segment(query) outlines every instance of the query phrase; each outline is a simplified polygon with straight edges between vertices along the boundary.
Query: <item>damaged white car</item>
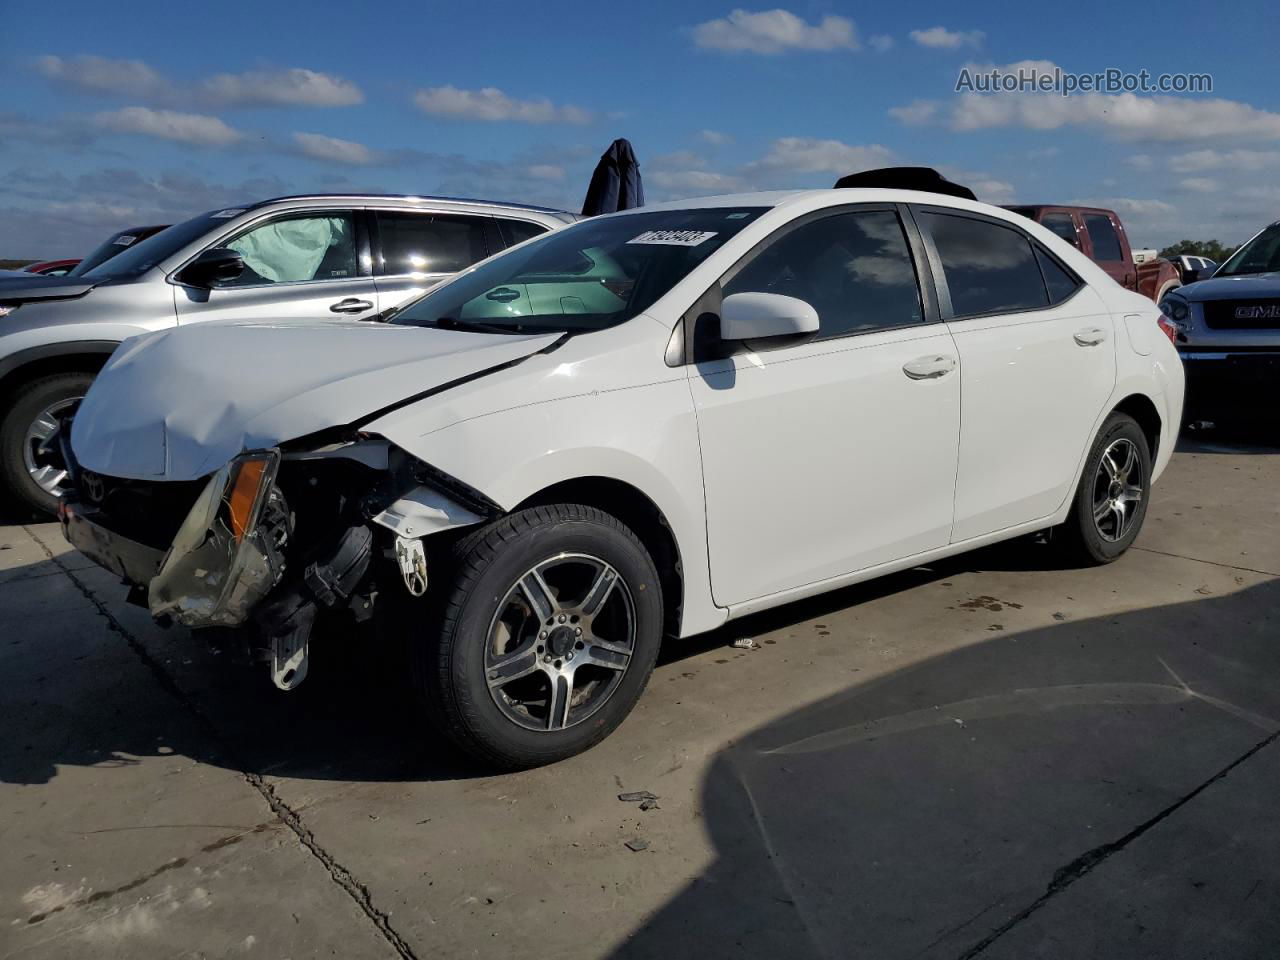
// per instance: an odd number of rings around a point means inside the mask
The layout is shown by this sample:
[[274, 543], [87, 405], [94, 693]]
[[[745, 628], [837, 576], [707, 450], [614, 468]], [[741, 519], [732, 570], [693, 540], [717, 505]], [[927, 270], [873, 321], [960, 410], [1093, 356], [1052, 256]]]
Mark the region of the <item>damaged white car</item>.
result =
[[204, 323], [137, 337], [116, 351], [60, 439], [75, 484], [59, 511], [69, 541], [123, 578], [157, 618], [243, 636], [286, 690], [305, 678], [313, 629], [376, 651], [386, 633], [361, 626], [388, 618], [410, 639], [417, 688], [440, 728], [477, 757], [507, 768], [545, 763], [582, 751], [614, 730], [641, 696], [663, 638], [703, 633], [733, 618], [1006, 538], [1047, 529], [1085, 562], [1112, 561], [1132, 543], [1175, 441], [1183, 393], [1182, 368], [1153, 303], [1120, 287], [1078, 251], [1024, 217], [973, 201], [904, 189], [841, 189], [689, 200], [589, 220], [530, 241], [470, 269], [380, 321]]

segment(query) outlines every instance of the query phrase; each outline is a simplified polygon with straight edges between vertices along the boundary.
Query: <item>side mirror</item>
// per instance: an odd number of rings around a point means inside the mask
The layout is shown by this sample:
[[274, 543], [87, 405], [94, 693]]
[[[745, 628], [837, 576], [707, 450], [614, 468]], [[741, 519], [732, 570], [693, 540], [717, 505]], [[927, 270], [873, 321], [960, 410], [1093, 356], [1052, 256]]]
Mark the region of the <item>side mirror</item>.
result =
[[723, 300], [720, 313], [720, 335], [722, 340], [733, 341], [812, 334], [819, 331], [819, 317], [813, 306], [797, 298], [776, 294], [753, 292], [731, 294]]
[[199, 288], [208, 289], [219, 283], [232, 281], [241, 275], [246, 267], [240, 254], [228, 248], [210, 248], [200, 254], [177, 275], [176, 279], [183, 284]]

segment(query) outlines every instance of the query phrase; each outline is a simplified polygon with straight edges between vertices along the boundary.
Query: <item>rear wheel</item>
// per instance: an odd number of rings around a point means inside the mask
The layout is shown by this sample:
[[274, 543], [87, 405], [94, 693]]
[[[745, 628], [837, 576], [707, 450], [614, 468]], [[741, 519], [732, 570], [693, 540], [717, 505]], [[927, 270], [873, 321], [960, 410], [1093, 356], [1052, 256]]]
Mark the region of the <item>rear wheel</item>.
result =
[[506, 768], [530, 767], [557, 761], [585, 750], [612, 732], [632, 709], [646, 685], [659, 649], [663, 622], [662, 601], [656, 567], [635, 535], [612, 516], [585, 505], [559, 504], [519, 511], [473, 533], [454, 546], [451, 564], [456, 576], [438, 620], [436, 634], [414, 652], [420, 690], [439, 724], [459, 746], [487, 763]]
[[1122, 413], [1113, 413], [1104, 423], [1090, 451], [1068, 520], [1056, 532], [1055, 539], [1070, 558], [1078, 562], [1098, 565], [1111, 562], [1127, 551], [1137, 537], [1144, 521], [1150, 494], [1151, 459], [1146, 436], [1134, 418]]
[[72, 413], [92, 383], [93, 375], [86, 372], [67, 372], [36, 379], [18, 387], [11, 407], [0, 423], [0, 478], [6, 493], [17, 505], [42, 513], [55, 513], [59, 494], [66, 480], [66, 471], [60, 454], [52, 440], [60, 418]]

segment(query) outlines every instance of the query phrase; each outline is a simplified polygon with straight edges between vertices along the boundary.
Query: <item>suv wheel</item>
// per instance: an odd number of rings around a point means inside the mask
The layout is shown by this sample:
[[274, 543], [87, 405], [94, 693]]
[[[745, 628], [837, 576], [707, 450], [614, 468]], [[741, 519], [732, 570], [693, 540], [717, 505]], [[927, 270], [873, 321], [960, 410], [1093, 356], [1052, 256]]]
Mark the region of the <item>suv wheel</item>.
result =
[[59, 452], [49, 444], [61, 416], [71, 413], [84, 396], [94, 378], [91, 373], [71, 372], [52, 375], [22, 384], [13, 395], [16, 399], [0, 423], [0, 481], [9, 497], [18, 505], [46, 514], [54, 514], [66, 473]]
[[584, 505], [562, 504], [521, 510], [465, 537], [454, 546], [451, 569], [457, 572], [433, 636], [414, 651], [419, 688], [439, 724], [459, 746], [487, 763], [506, 768], [534, 767], [572, 756], [599, 742], [620, 724], [639, 699], [656, 661], [663, 625], [662, 599], [655, 565], [635, 535], [612, 516]]
[[1090, 565], [1106, 564], [1120, 557], [1134, 542], [1143, 524], [1150, 496], [1151, 459], [1145, 434], [1133, 418], [1123, 413], [1113, 413], [1104, 423], [1090, 450], [1070, 514], [1060, 529], [1062, 546], [1071, 559]]

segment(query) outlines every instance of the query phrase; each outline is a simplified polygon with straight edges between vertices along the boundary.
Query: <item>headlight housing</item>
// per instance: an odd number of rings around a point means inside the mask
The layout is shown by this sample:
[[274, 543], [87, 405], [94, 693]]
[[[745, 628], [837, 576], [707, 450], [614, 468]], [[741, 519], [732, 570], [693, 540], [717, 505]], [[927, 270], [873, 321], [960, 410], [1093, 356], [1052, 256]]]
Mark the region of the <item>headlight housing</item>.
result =
[[1165, 298], [1159, 305], [1161, 312], [1176, 323], [1184, 322], [1188, 318], [1190, 310], [1188, 302], [1172, 295]]

